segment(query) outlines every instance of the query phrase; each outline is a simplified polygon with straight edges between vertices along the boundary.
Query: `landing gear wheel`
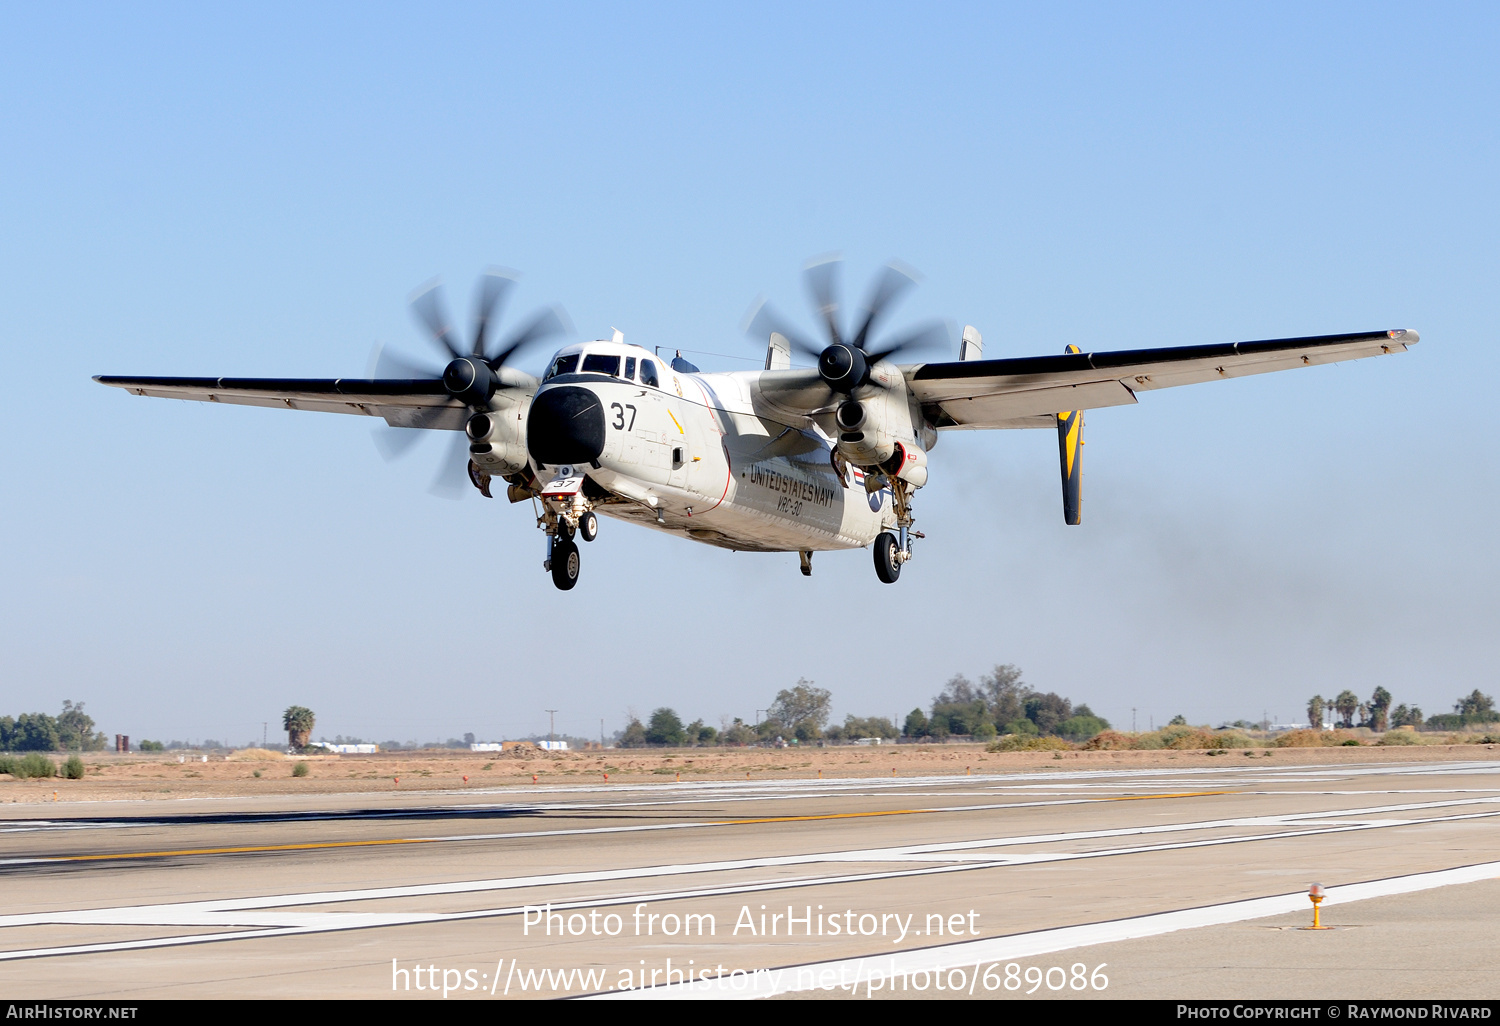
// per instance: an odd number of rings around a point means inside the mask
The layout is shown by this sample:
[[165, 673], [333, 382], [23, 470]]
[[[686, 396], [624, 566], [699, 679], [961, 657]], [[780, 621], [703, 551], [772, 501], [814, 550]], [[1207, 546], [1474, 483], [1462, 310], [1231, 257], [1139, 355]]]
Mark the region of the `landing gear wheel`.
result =
[[579, 517], [578, 530], [578, 535], [584, 542], [591, 542], [597, 537], [598, 527], [597, 515], [592, 511], [586, 511]]
[[896, 537], [889, 532], [883, 532], [876, 539], [873, 546], [875, 569], [879, 578], [883, 583], [892, 584], [898, 580], [901, 568], [901, 563], [898, 556], [899, 546]]
[[578, 547], [570, 539], [554, 544], [550, 562], [550, 571], [556, 587], [561, 590], [570, 590], [577, 584], [581, 563]]

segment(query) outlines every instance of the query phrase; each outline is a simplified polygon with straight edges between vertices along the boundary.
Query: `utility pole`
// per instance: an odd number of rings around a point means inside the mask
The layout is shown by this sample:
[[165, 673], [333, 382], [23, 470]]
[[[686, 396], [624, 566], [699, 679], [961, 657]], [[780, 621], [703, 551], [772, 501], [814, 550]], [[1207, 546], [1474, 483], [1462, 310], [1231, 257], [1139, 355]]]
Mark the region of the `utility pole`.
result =
[[1136, 714], [1136, 707], [1132, 707], [1132, 733], [1137, 733]]
[[546, 710], [549, 714], [549, 750], [554, 740], [555, 728], [555, 713], [557, 710], [550, 709]]
[[264, 748], [267, 743], [267, 735], [268, 721], [263, 721], [263, 736], [262, 747]]
[[604, 746], [605, 741], [604, 730], [604, 719], [600, 718], [600, 744], [601, 750]]

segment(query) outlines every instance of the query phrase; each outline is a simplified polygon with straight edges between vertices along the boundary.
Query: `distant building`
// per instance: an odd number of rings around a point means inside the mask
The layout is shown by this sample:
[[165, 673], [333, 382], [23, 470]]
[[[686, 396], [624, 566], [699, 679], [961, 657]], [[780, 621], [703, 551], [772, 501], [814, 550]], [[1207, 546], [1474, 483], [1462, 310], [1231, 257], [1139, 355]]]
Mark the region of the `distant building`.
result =
[[320, 747], [337, 754], [376, 754], [379, 750], [379, 745], [370, 743], [356, 744], [342, 744], [320, 743]]
[[565, 741], [535, 741], [537, 747], [544, 750], [557, 751], [564, 751], [569, 749], [569, 744]]
[[504, 750], [503, 743], [472, 743], [468, 746], [472, 752], [500, 752]]

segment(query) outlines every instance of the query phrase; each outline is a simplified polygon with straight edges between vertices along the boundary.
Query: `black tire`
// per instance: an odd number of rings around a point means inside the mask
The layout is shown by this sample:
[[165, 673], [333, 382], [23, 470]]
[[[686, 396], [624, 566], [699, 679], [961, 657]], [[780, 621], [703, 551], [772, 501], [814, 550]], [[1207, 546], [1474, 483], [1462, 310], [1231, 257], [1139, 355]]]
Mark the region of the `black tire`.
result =
[[560, 590], [570, 590], [577, 584], [581, 563], [578, 547], [569, 540], [555, 543], [551, 558], [551, 573], [555, 586]]
[[597, 537], [598, 529], [598, 522], [596, 514], [592, 511], [586, 511], [579, 517], [578, 535], [584, 542], [592, 542]]
[[879, 578], [883, 583], [892, 584], [899, 579], [901, 564], [897, 558], [899, 547], [896, 537], [889, 532], [883, 532], [876, 539], [873, 547], [875, 568]]

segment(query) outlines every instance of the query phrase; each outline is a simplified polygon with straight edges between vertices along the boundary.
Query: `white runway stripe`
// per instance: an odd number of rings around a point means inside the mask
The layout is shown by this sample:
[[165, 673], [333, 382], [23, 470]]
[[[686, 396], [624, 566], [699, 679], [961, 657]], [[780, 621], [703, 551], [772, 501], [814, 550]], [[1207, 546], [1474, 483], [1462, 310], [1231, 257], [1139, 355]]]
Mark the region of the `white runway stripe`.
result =
[[[570, 885], [817, 864], [928, 861], [951, 863], [946, 865], [858, 874], [818, 875], [744, 882], [661, 893], [600, 896], [551, 904], [558, 909], [595, 907], [828, 885], [1175, 850], [1500, 816], [1500, 811], [1405, 819], [1355, 819], [1342, 825], [1327, 821], [1378, 812], [1411, 811], [1500, 802], [1498, 798], [1477, 798], [1415, 804], [1155, 826], [1012, 837], [711, 862], [398, 887], [276, 895], [206, 901], [15, 914], [0, 917], [0, 928], [39, 925], [83, 925], [246, 926], [266, 929], [0, 952], [0, 961], [203, 943], [229, 940], [513, 915], [521, 913], [521, 905], [458, 913], [272, 912], [268, 909], [433, 895]], [[953, 853], [989, 848], [1170, 832], [1250, 827], [1284, 827], [1275, 831], [1077, 852], [1037, 852], [1011, 855], [999, 854], [977, 861]]]
[[[1299, 892], [1123, 919], [914, 950], [895, 955], [825, 961], [752, 973], [733, 980], [672, 984], [653, 988], [587, 995], [583, 999], [687, 999], [764, 998], [786, 993], [818, 990], [827, 983], [842, 981], [844, 994], [864, 986], [866, 992], [915, 994], [912, 976], [922, 976], [922, 989], [932, 991], [932, 973], [946, 973], [948, 988], [983, 993], [978, 976], [997, 963], [1001, 975], [1008, 961], [1091, 946], [1157, 936], [1183, 930], [1245, 921], [1309, 909], [1307, 893]], [[1500, 861], [1329, 888], [1325, 907], [1453, 885], [1500, 878]], [[952, 987], [962, 972], [960, 987]]]

